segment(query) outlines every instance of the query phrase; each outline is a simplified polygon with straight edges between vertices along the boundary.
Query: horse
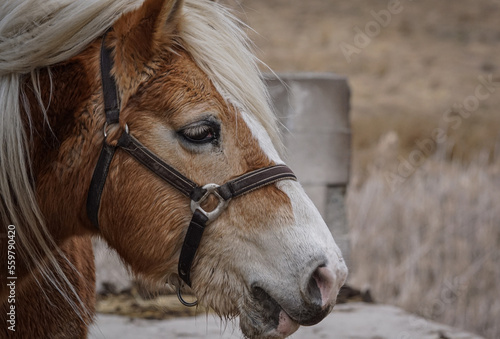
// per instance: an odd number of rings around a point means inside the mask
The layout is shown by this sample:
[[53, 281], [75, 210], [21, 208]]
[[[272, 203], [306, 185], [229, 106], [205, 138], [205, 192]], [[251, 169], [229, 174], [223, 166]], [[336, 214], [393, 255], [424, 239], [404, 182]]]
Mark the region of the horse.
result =
[[0, 255], [2, 338], [85, 338], [95, 315], [95, 278], [92, 237], [103, 238], [137, 276], [160, 285], [168, 283], [178, 288], [180, 301], [185, 290], [194, 294], [199, 303], [215, 311], [223, 320], [239, 317], [242, 334], [248, 338], [286, 338], [301, 326], [315, 325], [330, 313], [347, 275], [346, 265], [329, 229], [291, 171], [283, 162], [279, 127], [243, 24], [221, 4], [206, 0], [104, 0], [70, 1], [6, 0], [0, 6], [0, 94], [1, 124], [0, 175], [2, 238]]

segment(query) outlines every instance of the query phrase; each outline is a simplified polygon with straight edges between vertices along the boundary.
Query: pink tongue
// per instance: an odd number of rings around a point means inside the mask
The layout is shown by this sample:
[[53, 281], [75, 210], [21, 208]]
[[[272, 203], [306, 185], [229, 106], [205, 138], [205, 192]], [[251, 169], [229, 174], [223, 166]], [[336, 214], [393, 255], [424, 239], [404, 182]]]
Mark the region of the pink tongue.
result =
[[287, 314], [287, 313], [282, 310], [281, 309], [279, 316], [279, 323], [277, 329], [280, 335], [287, 336], [291, 335], [292, 334], [298, 329], [300, 325], [291, 319]]

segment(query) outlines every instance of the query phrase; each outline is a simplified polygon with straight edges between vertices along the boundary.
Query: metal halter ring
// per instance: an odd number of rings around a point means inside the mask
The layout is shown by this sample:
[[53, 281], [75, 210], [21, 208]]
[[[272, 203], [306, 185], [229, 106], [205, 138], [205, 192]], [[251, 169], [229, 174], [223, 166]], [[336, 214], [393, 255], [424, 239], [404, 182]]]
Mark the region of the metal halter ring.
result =
[[[111, 126], [115, 124], [108, 124], [108, 122], [105, 122], [103, 130], [104, 138], [107, 138], [108, 134], [108, 126]], [[129, 128], [127, 124], [125, 124], [125, 131], [128, 135], [129, 133]]]
[[[193, 213], [198, 210], [208, 218], [207, 224], [217, 218], [224, 210], [226, 208], [229, 201], [224, 199], [218, 192], [217, 189], [221, 186], [211, 183], [201, 187], [207, 191], [198, 201], [191, 200], [191, 209]], [[212, 194], [218, 198], [219, 202], [216, 208], [209, 212], [205, 211], [200, 205]]]
[[193, 307], [198, 305], [198, 300], [197, 300], [193, 302], [188, 302], [184, 300], [181, 294], [181, 291], [180, 282], [179, 285], [177, 288], [177, 296], [179, 300], [184, 306], [189, 307]]

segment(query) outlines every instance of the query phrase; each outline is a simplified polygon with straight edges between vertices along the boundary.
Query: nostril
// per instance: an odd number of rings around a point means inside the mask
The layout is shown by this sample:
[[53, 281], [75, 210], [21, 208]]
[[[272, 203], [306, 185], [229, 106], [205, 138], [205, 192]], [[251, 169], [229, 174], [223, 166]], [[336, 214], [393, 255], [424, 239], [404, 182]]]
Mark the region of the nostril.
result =
[[324, 265], [321, 265], [314, 271], [309, 282], [308, 287], [308, 291], [311, 301], [316, 299], [322, 308], [330, 304], [331, 300], [337, 296], [332, 295], [333, 290], [335, 287], [335, 279], [333, 274], [329, 268]]
[[318, 280], [316, 277], [316, 270], [311, 277], [308, 282], [307, 289], [307, 297], [310, 303], [322, 307], [322, 296], [319, 283], [318, 284]]

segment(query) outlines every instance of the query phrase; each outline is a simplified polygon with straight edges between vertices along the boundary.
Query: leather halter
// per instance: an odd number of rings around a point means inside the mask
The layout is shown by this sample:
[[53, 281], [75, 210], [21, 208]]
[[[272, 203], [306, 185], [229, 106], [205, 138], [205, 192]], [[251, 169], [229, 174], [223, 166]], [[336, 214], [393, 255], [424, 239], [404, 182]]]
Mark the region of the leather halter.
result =
[[[179, 277], [189, 286], [191, 286], [190, 271], [196, 252], [201, 240], [205, 227], [222, 213], [230, 200], [237, 197], [275, 182], [287, 179], [296, 181], [296, 177], [286, 165], [277, 165], [263, 168], [249, 172], [229, 181], [222, 185], [212, 184], [201, 186], [195, 183], [166, 163], [132, 136], [127, 125], [116, 146], [111, 145], [106, 141], [108, 125], [118, 124], [120, 110], [116, 84], [111, 73], [113, 62], [111, 51], [105, 44], [105, 35], [104, 35], [101, 48], [101, 73], [106, 121], [104, 128], [104, 142], [91, 181], [87, 199], [87, 215], [95, 227], [99, 228], [98, 217], [101, 197], [111, 162], [115, 152], [119, 147], [159, 177], [174, 187], [185, 196], [191, 199], [191, 207], [193, 215], [185, 236], [179, 259], [178, 268]], [[210, 195], [214, 195], [218, 200], [218, 205], [214, 210], [207, 212], [200, 206]], [[179, 294], [180, 301], [185, 303], [182, 299]]]

